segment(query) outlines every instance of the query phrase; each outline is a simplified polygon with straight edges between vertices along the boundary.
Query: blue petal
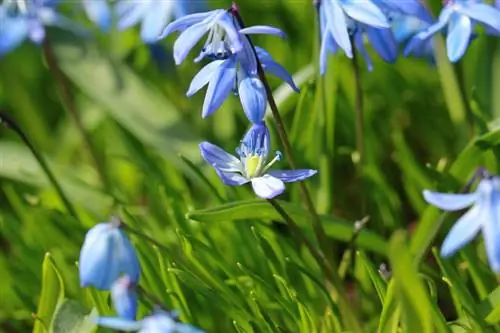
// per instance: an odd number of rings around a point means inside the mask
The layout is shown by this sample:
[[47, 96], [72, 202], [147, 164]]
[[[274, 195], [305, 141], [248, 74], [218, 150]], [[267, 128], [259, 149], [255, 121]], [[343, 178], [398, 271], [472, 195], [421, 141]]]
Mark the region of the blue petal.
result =
[[258, 57], [265, 72], [276, 76], [282, 80], [288, 83], [293, 90], [298, 93], [300, 90], [295, 84], [292, 77], [284, 67], [274, 61], [274, 60], [270, 54], [262, 48], [258, 47], [255, 47]]
[[371, 71], [373, 70], [373, 64], [370, 56], [366, 50], [365, 46], [364, 45], [363, 37], [362, 33], [359, 32], [355, 34], [354, 39], [355, 46], [356, 48], [366, 61], [368, 70]]
[[225, 172], [238, 172], [242, 170], [241, 163], [239, 159], [220, 148], [219, 147], [208, 142], [203, 142], [199, 145], [202, 158], [209, 164], [215, 168]]
[[125, 319], [116, 317], [99, 317], [96, 321], [98, 325], [109, 328], [117, 330], [126, 331], [136, 331], [140, 330], [143, 326], [140, 321], [130, 320]]
[[87, 14], [92, 21], [97, 23], [99, 27], [105, 31], [109, 30], [111, 26], [111, 12], [106, 0], [83, 0], [83, 5], [85, 9]]
[[[239, 53], [243, 49], [243, 45], [241, 40], [240, 35], [234, 22], [234, 17], [226, 11], [225, 11], [214, 18], [219, 26], [225, 31], [227, 38], [229, 42], [229, 47], [230, 51], [234, 54]], [[245, 40], [248, 46], [247, 50], [252, 51], [253, 54], [253, 50], [249, 44], [247, 39], [245, 37]]]
[[364, 0], [343, 0], [342, 3], [342, 7], [346, 14], [351, 18], [358, 22], [363, 23], [370, 26], [380, 28], [390, 28], [390, 25], [386, 17], [378, 7], [370, 1]]
[[366, 32], [369, 40], [372, 46], [379, 55], [386, 61], [392, 63], [396, 61], [398, 53], [398, 46], [391, 29], [381, 29], [366, 27]]
[[500, 32], [500, 11], [497, 9], [486, 4], [478, 3], [476, 4], [467, 5], [461, 6], [457, 6], [457, 12], [467, 16], [476, 21], [484, 24]]
[[4, 7], [0, 7], [0, 56], [12, 50], [23, 42], [23, 40], [27, 37], [28, 31], [28, 25], [26, 21], [23, 17], [11, 17], [13, 18], [7, 17]]
[[317, 174], [317, 170], [305, 169], [298, 169], [296, 170], [271, 170], [266, 173], [270, 175], [281, 180], [286, 183], [289, 182], [295, 182], [304, 180], [308, 178]]
[[478, 198], [478, 194], [474, 192], [475, 193], [461, 194], [452, 194], [433, 192], [424, 189], [423, 194], [424, 198], [428, 203], [433, 205], [443, 210], [448, 211], [454, 211], [462, 209], [467, 207], [473, 204]]
[[216, 111], [228, 96], [234, 87], [236, 76], [235, 62], [232, 58], [224, 61], [224, 63], [219, 66], [215, 72], [209, 83], [208, 88], [206, 93], [202, 110], [202, 117], [204, 118]]
[[111, 295], [114, 309], [119, 316], [120, 317], [125, 319], [134, 320], [136, 319], [137, 305], [137, 293], [133, 290], [134, 286], [131, 282], [129, 277], [125, 275], [126, 276], [121, 277], [116, 281], [114, 283], [111, 289]]
[[327, 26], [331, 32], [334, 39], [337, 45], [343, 49], [347, 57], [352, 58], [352, 48], [349, 36], [347, 29], [347, 24], [345, 15], [343, 10], [337, 2], [337, 0], [325, 0], [321, 2], [325, 15], [327, 23]]
[[483, 235], [485, 242], [486, 252], [490, 266], [496, 273], [500, 272], [500, 202], [499, 183], [498, 178], [493, 180], [494, 187], [489, 194], [486, 193], [482, 199], [484, 198], [482, 210], [483, 217], [482, 221], [483, 231]]
[[446, 40], [448, 57], [451, 62], [455, 62], [462, 58], [469, 44], [470, 38], [471, 38], [472, 26], [471, 20], [467, 16], [456, 14], [451, 18], [448, 28], [448, 35]]
[[281, 30], [277, 28], [268, 26], [260, 25], [256, 26], [253, 26], [245, 28], [239, 30], [239, 33], [244, 34], [265, 34], [274, 35], [282, 38], [286, 38], [286, 34]]
[[210, 21], [224, 10], [215, 10], [209, 12], [201, 13], [197, 13], [185, 16], [174, 21], [168, 24], [158, 38], [158, 39], [162, 39], [166, 37], [173, 32], [186, 30], [189, 27], [195, 24], [199, 23], [203, 21], [205, 22]]
[[115, 247], [113, 253], [113, 261], [117, 261], [119, 263], [118, 274], [120, 276], [124, 274], [128, 275], [132, 283], [137, 284], [140, 278], [141, 270], [138, 258], [135, 249], [123, 230], [122, 229], [118, 229], [119, 236], [116, 236], [115, 243]]
[[240, 149], [244, 152], [248, 152], [252, 155], [257, 155], [262, 156], [264, 160], [266, 160], [270, 150], [270, 134], [265, 122], [260, 123], [253, 124], [250, 128], [246, 133], [241, 143]]
[[141, 37], [144, 42], [149, 43], [153, 43], [157, 41], [164, 28], [173, 15], [173, 9], [174, 3], [170, 1], [160, 1], [152, 5], [145, 15], [141, 27]]
[[241, 174], [233, 172], [225, 172], [218, 169], [214, 169], [223, 182], [224, 184], [232, 186], [239, 186], [245, 184], [249, 182], [249, 180], [241, 175]]
[[325, 74], [327, 65], [328, 59], [327, 57], [329, 52], [335, 53], [337, 51], [338, 47], [329, 30], [328, 28], [323, 34], [321, 46], [320, 51], [320, 74], [323, 75]]
[[118, 16], [118, 29], [123, 30], [133, 26], [139, 23], [150, 8], [151, 6], [151, 2], [134, 2], [126, 0], [122, 0], [116, 4], [115, 8]]
[[186, 96], [190, 97], [197, 92], [208, 83], [214, 74], [217, 69], [224, 61], [222, 60], [215, 60], [202, 68], [195, 76], [191, 82], [190, 86], [186, 94]]
[[432, 17], [426, 9], [419, 0], [402, 1], [400, 0], [382, 0], [383, 3], [390, 8], [403, 14], [406, 16], [410, 16], [416, 18], [425, 22], [432, 23]]
[[265, 87], [261, 81], [257, 76], [245, 76], [245, 74], [242, 74], [243, 78], [240, 77], [239, 81], [238, 90], [241, 103], [244, 111], [248, 119], [253, 123], [260, 123], [265, 115], [267, 104], [267, 95]]
[[472, 208], [457, 221], [446, 237], [441, 248], [441, 256], [446, 257], [451, 255], [471, 241], [474, 238], [481, 228], [482, 224], [485, 222], [479, 205], [476, 205]]
[[268, 174], [264, 175], [264, 176], [251, 179], [253, 189], [256, 195], [261, 198], [266, 199], [271, 199], [279, 195], [284, 192], [285, 188], [283, 181]]
[[174, 58], [177, 65], [179, 65], [186, 57], [190, 51], [198, 42], [207, 31], [209, 30], [210, 26], [204, 22], [200, 22], [188, 28], [181, 33], [177, 39], [174, 44]]

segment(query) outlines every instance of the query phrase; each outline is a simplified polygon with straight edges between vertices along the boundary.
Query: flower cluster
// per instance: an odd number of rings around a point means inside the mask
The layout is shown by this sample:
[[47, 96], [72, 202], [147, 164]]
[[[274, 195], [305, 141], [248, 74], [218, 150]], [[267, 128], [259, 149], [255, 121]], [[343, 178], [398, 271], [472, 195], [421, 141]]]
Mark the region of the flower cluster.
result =
[[255, 194], [261, 198], [270, 199], [282, 193], [285, 188], [284, 183], [303, 180], [315, 174], [316, 170], [282, 170], [270, 171], [270, 167], [282, 157], [279, 151], [270, 163], [266, 164], [270, 149], [270, 135], [264, 120], [268, 97], [268, 91], [261, 77], [260, 68], [262, 72], [275, 75], [289, 84], [296, 92], [300, 91], [285, 68], [275, 61], [269, 53], [262, 48], [253, 45], [248, 36], [252, 34], [267, 34], [282, 37], [286, 36], [281, 30], [268, 26], [243, 27], [235, 8], [228, 10], [221, 9], [207, 12], [188, 15], [169, 24], [159, 38], [163, 38], [174, 32], [181, 32], [174, 44], [174, 59], [178, 65], [182, 63], [195, 45], [207, 34], [208, 36], [199, 54], [193, 61], [199, 62], [205, 59], [211, 60], [193, 79], [187, 92], [187, 96], [191, 96], [205, 86], [208, 85], [202, 109], [202, 117], [206, 117], [219, 109], [231, 92], [239, 96], [244, 113], [252, 125], [242, 140], [236, 157], [208, 142], [201, 143], [200, 148], [203, 159], [213, 167], [219, 176], [226, 185], [236, 186], [251, 183]]
[[117, 317], [99, 317], [96, 322], [102, 326], [119, 330], [132, 331], [139, 331], [143, 333], [164, 332], [202, 332], [185, 324], [177, 322], [175, 314], [157, 310], [151, 315], [141, 320], [136, 320], [137, 307], [138, 302], [136, 289], [141, 273], [139, 261], [134, 248], [122, 228], [123, 224], [116, 218], [112, 218], [110, 222], [100, 223], [89, 230], [86, 236], [80, 253], [79, 266], [80, 283], [82, 287], [94, 287], [100, 290], [106, 290], [111, 292], [112, 303], [116, 313]]
[[432, 58], [432, 44], [431, 37], [438, 32], [447, 29], [447, 53], [450, 61], [455, 62], [461, 59], [474, 35], [473, 30], [478, 23], [487, 26], [487, 33], [494, 34], [500, 34], [500, 11], [480, 0], [447, 0], [438, 20], [434, 23], [430, 14], [419, 0], [400, 1], [396, 0], [368, 0], [364, 1], [350, 0], [319, 0], [318, 8], [322, 41], [320, 55], [320, 69], [323, 74], [326, 70], [327, 54], [341, 49], [349, 58], [353, 57], [353, 44], [356, 49], [365, 59], [371, 71], [372, 63], [364, 45], [364, 36], [366, 36], [371, 45], [381, 58], [388, 62], [394, 62], [398, 56], [400, 44], [407, 43], [403, 54]]

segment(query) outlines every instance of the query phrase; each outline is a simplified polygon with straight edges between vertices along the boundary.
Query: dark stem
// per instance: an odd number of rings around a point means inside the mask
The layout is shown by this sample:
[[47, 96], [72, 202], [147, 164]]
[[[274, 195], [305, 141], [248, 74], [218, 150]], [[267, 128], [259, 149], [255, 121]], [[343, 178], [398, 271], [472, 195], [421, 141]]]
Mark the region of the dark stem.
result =
[[355, 48], [353, 48], [353, 56], [352, 61], [354, 74], [355, 84], [355, 96], [356, 128], [356, 146], [359, 156], [359, 162], [362, 167], [365, 159], [364, 146], [364, 109], [363, 96], [361, 74], [361, 70], [359, 65], [358, 56]]
[[24, 143], [30, 150], [42, 168], [44, 172], [47, 176], [50, 182], [56, 191], [66, 209], [69, 214], [78, 219], [78, 216], [75, 209], [71, 203], [68, 199], [59, 183], [51, 170], [42, 154], [35, 147], [27, 136], [20, 127], [9, 114], [3, 111], [0, 111], [0, 124], [4, 124], [8, 128], [14, 131], [21, 139]]
[[106, 173], [104, 165], [101, 162], [99, 155], [92, 142], [90, 135], [85, 128], [82, 121], [79, 113], [77, 110], [76, 104], [70, 90], [70, 84], [67, 78], [61, 70], [59, 66], [55, 55], [52, 48], [51, 43], [48, 37], [46, 37], [43, 43], [43, 51], [49, 69], [58, 85], [63, 103], [69, 115], [74, 122], [83, 139], [85, 145], [90, 154], [95, 166], [100, 179], [106, 190], [110, 191], [110, 185]]
[[461, 63], [454, 63], [453, 66], [457, 77], [457, 81], [461, 96], [462, 102], [465, 108], [467, 121], [469, 128], [470, 137], [474, 137], [475, 132], [474, 121], [474, 117], [471, 106], [467, 97], [467, 92], [464, 72], [463, 71], [463, 67]]
[[[254, 45], [249, 36], [246, 36], [253, 50], [257, 64], [257, 69], [259, 77], [265, 88], [268, 100], [277, 128], [279, 136], [284, 148], [285, 153], [290, 165], [291, 169], [297, 169], [290, 141], [287, 134], [286, 129], [273, 96], [272, 90], [268, 82], [260, 61], [257, 55]], [[299, 182], [300, 193], [312, 221], [314, 232], [322, 249], [326, 255], [331, 256], [331, 252], [328, 247], [327, 238], [323, 226], [314, 206], [312, 199], [305, 183], [303, 182]], [[233, 1], [231, 12], [242, 29], [245, 25], [240, 15], [236, 5]]]

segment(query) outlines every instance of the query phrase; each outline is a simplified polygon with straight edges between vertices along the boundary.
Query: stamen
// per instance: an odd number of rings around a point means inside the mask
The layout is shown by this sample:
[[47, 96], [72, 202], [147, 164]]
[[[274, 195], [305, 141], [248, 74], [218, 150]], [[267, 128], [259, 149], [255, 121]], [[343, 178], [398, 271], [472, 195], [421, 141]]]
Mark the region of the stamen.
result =
[[280, 151], [276, 151], [276, 155], [264, 168], [261, 173], [265, 173], [272, 165], [281, 160], [283, 156], [281, 152]]

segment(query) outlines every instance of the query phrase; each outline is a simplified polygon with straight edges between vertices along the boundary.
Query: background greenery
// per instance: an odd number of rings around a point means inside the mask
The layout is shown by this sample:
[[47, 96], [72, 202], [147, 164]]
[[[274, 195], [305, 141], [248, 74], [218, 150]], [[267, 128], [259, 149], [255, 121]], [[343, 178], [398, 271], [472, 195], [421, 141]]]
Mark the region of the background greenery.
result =
[[[77, 207], [79, 219], [69, 216], [32, 154], [13, 132], [3, 127], [0, 132], [0, 329], [5, 332], [28, 332], [43, 332], [51, 325], [56, 332], [88, 332], [79, 315], [95, 308], [101, 314], [111, 314], [107, 293], [79, 287], [76, 260], [87, 229], [115, 214], [164, 245], [160, 248], [130, 235], [139, 252], [143, 273], [141, 285], [171, 308], [179, 310], [181, 319], [211, 332], [335, 332], [344, 330], [334, 296], [325, 288], [321, 273], [305, 247], [297, 252], [289, 231], [268, 203], [255, 199], [249, 188], [225, 188], [212, 169], [202, 163], [196, 145], [205, 139], [233, 151], [248, 125], [237, 98], [231, 98], [211, 117], [203, 121], [200, 116], [203, 92], [188, 100], [184, 94], [199, 66], [188, 61], [176, 68], [170, 55], [173, 37], [161, 42], [167, 54], [159, 63], [134, 31], [103, 33], [90, 26], [97, 38], [85, 41], [58, 31], [48, 31], [60, 67], [71, 83], [71, 94], [95, 148], [106, 179], [104, 184], [77, 127], [62, 103], [61, 94], [39, 47], [26, 43], [0, 60], [0, 108], [11, 114], [46, 158], [72, 203]], [[368, 332], [486, 332], [500, 328], [500, 293], [495, 276], [487, 266], [481, 238], [451, 259], [442, 260], [430, 248], [440, 242], [457, 215], [442, 215], [423, 201], [421, 190], [459, 191], [480, 164], [498, 173], [500, 132], [494, 121], [499, 117], [500, 51], [494, 38], [483, 36], [474, 41], [459, 66], [451, 66], [444, 57], [442, 40], [437, 41], [437, 67], [423, 60], [400, 58], [395, 65], [375, 60], [375, 70], [370, 73], [361, 65], [365, 113], [366, 164], [360, 168], [355, 148], [355, 86], [352, 65], [344, 55], [331, 57], [325, 81], [316, 79], [314, 9], [308, 0], [238, 1], [245, 23], [275, 25], [288, 33], [288, 40], [260, 36], [253, 39], [295, 75], [302, 94], [295, 94], [272, 78], [276, 99], [288, 128], [300, 167], [317, 168], [320, 173], [308, 182], [328, 235], [350, 300]], [[313, 240], [312, 229], [298, 194], [298, 185], [291, 184], [279, 200]], [[370, 216], [367, 226], [352, 243], [353, 221]], [[66, 298], [76, 301], [65, 304], [53, 321], [56, 305]], [[392, 278], [377, 273], [381, 263], [388, 265]], [[141, 302], [140, 315], [148, 313], [151, 306], [146, 298]], [[230, 1], [211, 1], [210, 7], [229, 7]], [[273, 148], [283, 149], [274, 134]], [[436, 0], [431, 4], [437, 14], [441, 4]], [[467, 111], [473, 114], [473, 135]], [[69, 14], [81, 15], [66, 5]], [[279, 167], [286, 168], [286, 157]]]

